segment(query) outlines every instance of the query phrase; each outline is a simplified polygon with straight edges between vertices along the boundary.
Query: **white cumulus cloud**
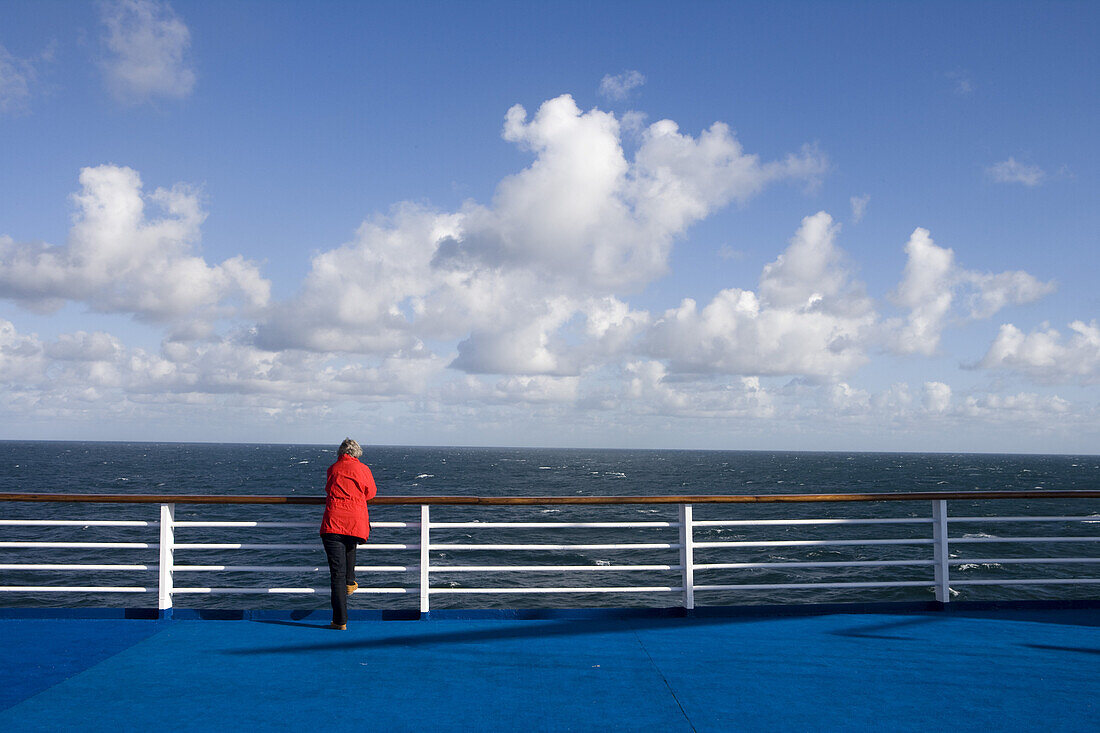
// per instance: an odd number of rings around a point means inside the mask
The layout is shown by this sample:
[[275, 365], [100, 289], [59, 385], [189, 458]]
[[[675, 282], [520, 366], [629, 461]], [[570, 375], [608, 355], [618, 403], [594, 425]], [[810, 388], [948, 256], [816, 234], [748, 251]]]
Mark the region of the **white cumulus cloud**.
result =
[[1034, 302], [1055, 291], [1056, 286], [1053, 281], [1044, 282], [1023, 271], [1008, 271], [996, 274], [966, 271], [959, 274], [961, 282], [970, 289], [967, 299], [969, 310], [969, 317], [976, 319], [989, 318], [1008, 305], [1021, 305]]
[[1057, 383], [1076, 381], [1085, 384], [1100, 383], [1100, 326], [1095, 320], [1088, 323], [1078, 320], [1069, 324], [1070, 334], [1067, 338], [1055, 329], [1045, 327], [1026, 334], [1012, 324], [1004, 324], [979, 365], [985, 368], [1000, 368], [1018, 371], [1038, 381]]
[[908, 258], [903, 278], [896, 291], [895, 300], [898, 305], [909, 309], [909, 315], [904, 326], [897, 335], [896, 350], [902, 353], [932, 354], [938, 345], [944, 320], [952, 304], [955, 282], [953, 250], [935, 245], [928, 230], [917, 227], [904, 248]]
[[1046, 177], [1046, 173], [1039, 166], [1029, 165], [1016, 161], [1014, 157], [1009, 157], [1008, 159], [997, 163], [986, 169], [987, 174], [994, 181], [1000, 183], [1019, 183], [1029, 187], [1034, 187], [1040, 185]]
[[871, 408], [871, 394], [865, 390], [855, 388], [845, 382], [840, 382], [829, 386], [829, 402], [834, 409], [836, 414], [860, 414]]
[[451, 381], [440, 388], [439, 395], [444, 403], [462, 405], [470, 404], [507, 406], [568, 405], [576, 402], [580, 381], [578, 377], [555, 377], [542, 375], [528, 376], [510, 376], [492, 380], [472, 375], [467, 375]]
[[826, 212], [804, 218], [802, 225], [783, 254], [763, 269], [758, 294], [737, 288], [723, 290], [701, 310], [693, 299], [685, 299], [679, 307], [665, 312], [653, 325], [648, 338], [648, 351], [651, 356], [667, 360], [675, 372], [759, 375], [802, 375], [834, 377], [850, 372], [866, 361], [865, 346], [876, 317], [870, 302], [842, 263], [842, 254], [835, 244], [838, 227]]
[[991, 393], [967, 396], [959, 409], [959, 413], [966, 417], [999, 422], [1010, 419], [1050, 424], [1051, 418], [1058, 419], [1070, 413], [1073, 406], [1066, 400], [1056, 395], [1047, 396], [1023, 392], [1015, 394], [1001, 394]]
[[44, 379], [46, 361], [41, 342], [37, 337], [20, 334], [12, 322], [0, 318], [0, 383], [32, 385]]
[[629, 70], [617, 75], [606, 75], [602, 78], [599, 88], [599, 93], [606, 98], [613, 101], [624, 100], [632, 90], [645, 84], [647, 78], [637, 70]]
[[[195, 254], [205, 216], [196, 193], [184, 185], [145, 194], [139, 174], [130, 168], [107, 165], [81, 170], [81, 190], [72, 197], [77, 209], [67, 244], [55, 246], [38, 243], [17, 243], [9, 237], [0, 237], [0, 295], [38, 312], [54, 312], [67, 301], [81, 302], [98, 312], [132, 314], [146, 321], [171, 324], [187, 332], [206, 334], [213, 320], [243, 312], [254, 313], [267, 304], [270, 287], [254, 264], [237, 255], [213, 267]], [[160, 215], [149, 215], [152, 208]]]
[[365, 221], [352, 242], [317, 255], [297, 297], [274, 308], [258, 327], [258, 344], [270, 349], [295, 348], [381, 354], [415, 348], [429, 339], [459, 339], [454, 367], [473, 373], [564, 376], [578, 374], [588, 356], [621, 348], [648, 320], [648, 315], [631, 311], [618, 297], [641, 288], [666, 272], [671, 245], [689, 226], [733, 200], [745, 200], [774, 181], [814, 182], [826, 169], [822, 156], [808, 149], [771, 163], [745, 152], [728, 127], [718, 122], [696, 138], [682, 132], [667, 119], [646, 127], [632, 160], [622, 150], [621, 125], [615, 115], [595, 109], [583, 113], [568, 94], [544, 102], [532, 119], [519, 104], [506, 112], [502, 136], [534, 154], [530, 166], [501, 180], [489, 205], [470, 202], [450, 213], [405, 203], [395, 207], [389, 216]]
[[758, 377], [744, 377], [734, 382], [708, 380], [688, 381], [672, 381], [665, 365], [657, 361], [635, 361], [625, 365], [626, 381], [623, 397], [627, 400], [626, 409], [637, 414], [650, 414], [681, 417], [730, 418], [764, 418], [774, 415], [773, 397], [761, 384]]
[[12, 323], [0, 318], [0, 395], [18, 395], [32, 404], [62, 403], [71, 400], [103, 399], [107, 411], [137, 404], [176, 402], [244, 401], [275, 410], [349, 402], [365, 403], [406, 399], [427, 394], [446, 366], [442, 359], [428, 355], [394, 356], [379, 360], [372, 365], [349, 363], [331, 355], [294, 351], [276, 353], [254, 347], [244, 339], [224, 338], [195, 343], [165, 341], [158, 352], [126, 347], [116, 336], [102, 332], [63, 333], [51, 341], [18, 332]]
[[636, 154], [631, 193], [638, 216], [677, 234], [686, 226], [704, 217], [715, 208], [736, 200], [746, 200], [773, 182], [784, 180], [803, 181], [809, 188], [817, 185], [828, 168], [826, 159], [810, 146], [804, 146], [799, 154], [789, 154], [783, 160], [762, 163], [758, 156], [746, 153], [728, 126], [723, 123], [715, 123], [696, 138], [680, 133], [678, 126], [672, 120], [661, 120], [649, 126], [643, 134], [643, 143]]
[[108, 89], [118, 100], [131, 103], [144, 102], [156, 97], [183, 98], [191, 94], [197, 78], [187, 56], [191, 41], [189, 28], [175, 13], [168, 3], [157, 0], [114, 0], [100, 4], [101, 20], [105, 28], [103, 41], [108, 53], [101, 61]]
[[930, 355], [938, 348], [942, 332], [957, 295], [961, 293], [969, 307], [967, 318], [987, 319], [1006, 306], [1029, 304], [1054, 291], [1057, 285], [1052, 281], [1044, 282], [1023, 271], [1008, 271], [996, 274], [978, 272], [961, 268], [956, 264], [954, 250], [936, 245], [927, 229], [917, 227], [906, 244], [907, 262], [902, 279], [893, 296], [894, 303], [910, 311], [903, 324], [896, 324], [890, 339], [890, 347], [899, 354], [916, 353]]
[[923, 383], [923, 405], [925, 410], [932, 413], [945, 413], [949, 411], [951, 406], [952, 390], [950, 386], [942, 382], [932, 381]]

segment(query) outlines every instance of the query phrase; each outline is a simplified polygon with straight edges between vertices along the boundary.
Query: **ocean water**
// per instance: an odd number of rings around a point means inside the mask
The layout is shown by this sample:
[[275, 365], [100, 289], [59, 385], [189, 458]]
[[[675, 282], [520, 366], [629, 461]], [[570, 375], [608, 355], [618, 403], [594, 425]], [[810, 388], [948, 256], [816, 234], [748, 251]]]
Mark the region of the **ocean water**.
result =
[[[933, 491], [1100, 489], [1100, 456], [588, 450], [493, 448], [367, 447], [364, 456], [384, 496], [476, 495], [517, 496], [845, 493]], [[0, 441], [0, 492], [268, 495], [323, 495], [325, 470], [334, 458], [334, 446], [55, 442]], [[697, 592], [696, 605], [932, 600], [931, 567], [897, 566], [880, 568], [744, 568], [696, 571], [697, 585], [928, 580], [928, 586], [879, 589], [776, 589]], [[1007, 558], [1100, 558], [1100, 542], [1091, 542], [953, 544], [951, 557], [979, 560], [952, 568], [952, 579], [1100, 578], [1100, 563], [1049, 564], [981, 562]], [[1100, 500], [951, 501], [949, 516], [1087, 516], [1098, 521], [1042, 523], [952, 523], [952, 538], [1044, 536], [1100, 537]], [[286, 529], [178, 528], [176, 542], [312, 543], [310, 550], [177, 550], [177, 565], [325, 566], [315, 527]], [[678, 571], [549, 571], [527, 572], [433, 572], [432, 585], [438, 588], [679, 586]], [[432, 520], [461, 522], [676, 521], [676, 506], [535, 506], [432, 507]], [[544, 529], [433, 529], [433, 544], [593, 544], [678, 542], [676, 528]], [[433, 566], [678, 564], [677, 550], [565, 550], [531, 551], [435, 550], [430, 558]], [[929, 502], [695, 505], [695, 520], [930, 517]], [[796, 562], [931, 559], [931, 545], [697, 548], [696, 563]], [[929, 538], [931, 527], [925, 523], [846, 526], [776, 526], [699, 528], [696, 542]], [[432, 595], [433, 608], [675, 606], [681, 601], [678, 593], [650, 594], [577, 592], [568, 594]], [[417, 528], [377, 528], [359, 554], [358, 565], [406, 565], [406, 572], [360, 573], [361, 586], [416, 588], [418, 551], [373, 549], [371, 544], [419, 542]], [[55, 504], [0, 502], [0, 519], [158, 519], [158, 505]], [[0, 586], [156, 586], [156, 572], [0, 570]], [[156, 549], [0, 549], [0, 564], [65, 563], [156, 564]], [[326, 587], [327, 572], [177, 572], [176, 587]], [[0, 541], [157, 542], [157, 528], [45, 527], [0, 526]], [[243, 520], [320, 523], [321, 506], [179, 506], [177, 521]], [[0, 606], [156, 606], [155, 592], [133, 594], [0, 592]], [[174, 597], [177, 608], [318, 608], [327, 606], [327, 595], [257, 595], [182, 594]], [[959, 586], [956, 600], [1100, 598], [1100, 584]], [[353, 597], [352, 608], [416, 608], [418, 596], [359, 594]], [[418, 521], [417, 507], [375, 506], [372, 521]]]

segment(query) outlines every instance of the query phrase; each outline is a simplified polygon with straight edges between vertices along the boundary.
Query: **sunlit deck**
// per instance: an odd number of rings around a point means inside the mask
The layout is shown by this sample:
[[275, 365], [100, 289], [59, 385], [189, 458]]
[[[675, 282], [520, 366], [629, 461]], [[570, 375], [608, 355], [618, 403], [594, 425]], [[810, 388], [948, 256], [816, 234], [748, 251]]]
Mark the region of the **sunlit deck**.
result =
[[527, 620], [498, 613], [434, 614], [430, 621], [353, 617], [347, 632], [326, 630], [327, 613], [258, 612], [246, 620], [210, 620], [182, 611], [172, 620], [108, 618], [41, 617], [44, 612], [8, 611], [0, 623], [0, 730], [147, 730], [366, 729], [386, 731], [521, 731], [950, 730], [1093, 730], [1100, 710], [1100, 604], [1081, 603], [1069, 608], [898, 610], [857, 613], [811, 613], [806, 608], [794, 616], [714, 609], [693, 617], [638, 611], [540, 612]]

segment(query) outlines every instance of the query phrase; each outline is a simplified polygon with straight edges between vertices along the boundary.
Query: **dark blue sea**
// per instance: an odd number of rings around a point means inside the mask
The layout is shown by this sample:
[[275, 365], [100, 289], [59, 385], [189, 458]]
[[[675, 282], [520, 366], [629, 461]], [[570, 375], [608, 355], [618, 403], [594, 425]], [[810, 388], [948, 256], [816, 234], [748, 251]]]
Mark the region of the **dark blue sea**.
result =
[[[403, 447], [366, 447], [363, 460], [371, 467], [382, 495], [587, 496], [612, 495], [755, 494], [1100, 489], [1100, 456], [765, 452]], [[325, 470], [334, 458], [334, 446], [0, 441], [0, 492], [269, 495], [323, 496]], [[151, 588], [146, 593], [0, 592], [0, 606], [156, 606], [156, 571], [28, 571], [9, 567], [18, 564], [157, 564], [157, 549], [0, 548], [0, 586], [131, 586]], [[314, 524], [320, 523], [321, 506], [212, 506], [180, 504], [176, 521], [240, 521], [309, 522], [311, 527], [280, 529], [177, 528], [177, 543], [313, 544], [306, 550], [177, 550], [177, 565], [324, 566], [325, 560]], [[927, 587], [699, 591], [696, 605], [932, 600], [931, 567], [897, 566], [881, 568], [750, 568], [697, 571], [696, 584], [728, 585], [821, 582], [929, 581]], [[980, 560], [952, 566], [952, 579], [1098, 578], [1100, 563], [1009, 563], [980, 561], [1018, 558], [1097, 558], [1100, 541], [953, 544], [951, 557]], [[1031, 523], [952, 523], [951, 537], [1100, 537], [1100, 500], [952, 501], [949, 516], [1084, 516], [1098, 521]], [[678, 571], [598, 571], [433, 572], [432, 585], [440, 588], [678, 586]], [[432, 521], [582, 522], [677, 521], [676, 506], [566, 506], [432, 507]], [[678, 542], [676, 528], [594, 529], [433, 529], [433, 544], [598, 544]], [[636, 551], [569, 549], [534, 551], [434, 550], [432, 566], [678, 564], [677, 549]], [[931, 502], [696, 505], [694, 520], [930, 517]], [[698, 548], [696, 563], [817, 562], [931, 559], [931, 545]], [[931, 537], [927, 523], [841, 526], [813, 525], [698, 528], [695, 541], [765, 541]], [[578, 593], [432, 595], [433, 608], [676, 606], [680, 594]], [[0, 503], [0, 519], [158, 520], [158, 505]], [[0, 527], [0, 541], [157, 542], [156, 527]], [[177, 572], [176, 587], [326, 587], [327, 572]], [[177, 594], [176, 608], [318, 608], [328, 606], [327, 594]], [[1100, 585], [1072, 584], [960, 586], [953, 597], [958, 600], [1100, 598]], [[358, 565], [406, 566], [405, 572], [360, 573], [362, 586], [416, 588], [417, 550], [375, 550], [361, 547]], [[416, 608], [418, 595], [360, 594], [353, 597], [352, 608]], [[375, 528], [370, 544], [419, 542], [417, 528]], [[374, 506], [372, 522], [419, 520], [416, 507]]]

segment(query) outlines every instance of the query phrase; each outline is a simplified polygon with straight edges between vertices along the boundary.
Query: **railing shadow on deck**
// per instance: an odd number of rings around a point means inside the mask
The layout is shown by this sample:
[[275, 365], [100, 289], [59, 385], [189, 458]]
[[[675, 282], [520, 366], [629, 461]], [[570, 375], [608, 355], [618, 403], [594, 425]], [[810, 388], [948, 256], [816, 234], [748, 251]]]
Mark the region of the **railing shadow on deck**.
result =
[[[234, 655], [286, 654], [395, 647], [416, 647], [446, 644], [474, 644], [536, 638], [544, 639], [548, 638], [630, 633], [650, 629], [667, 629], [672, 621], [697, 627], [704, 626], [758, 623], [773, 620], [763, 617], [722, 617], [673, 619], [654, 616], [647, 618], [608, 619], [602, 620], [559, 620], [503, 625], [485, 620], [486, 628], [438, 631], [439, 626], [416, 627], [425, 631], [421, 633], [401, 633], [378, 638], [350, 640], [346, 638], [347, 632], [329, 632], [340, 637], [327, 642], [226, 650], [223, 654]], [[466, 624], [479, 622], [469, 620]]]
[[[445, 644], [475, 644], [508, 640], [560, 638], [591, 635], [632, 633], [640, 631], [755, 624], [834, 616], [844, 621], [840, 628], [823, 631], [830, 635], [870, 641], [925, 643], [920, 637], [876, 633], [886, 630], [918, 627], [953, 619], [977, 619], [1027, 622], [1071, 626], [1100, 627], [1100, 601], [1053, 602], [1028, 601], [1012, 603], [965, 602], [952, 605], [929, 603], [814, 604], [801, 606], [712, 607], [687, 616], [678, 609], [602, 609], [606, 613], [570, 618], [552, 617], [570, 613], [565, 609], [555, 609], [559, 614], [548, 615], [545, 609], [531, 610], [527, 622], [502, 624], [488, 614], [437, 613], [436, 618], [451, 618], [463, 622], [459, 629], [439, 629], [442, 624], [416, 624], [411, 634], [407, 625], [391, 626], [387, 624], [372, 627], [372, 639], [355, 638], [350, 632], [334, 632], [326, 624], [262, 619], [257, 623], [306, 627], [324, 631], [334, 636], [330, 641], [224, 650], [222, 654], [237, 655], [289, 654], [396, 647], [417, 647]], [[480, 628], [469, 628], [469, 624], [485, 624]], [[348, 628], [356, 626], [353, 618]], [[1071, 651], [1092, 651], [1082, 648]]]

